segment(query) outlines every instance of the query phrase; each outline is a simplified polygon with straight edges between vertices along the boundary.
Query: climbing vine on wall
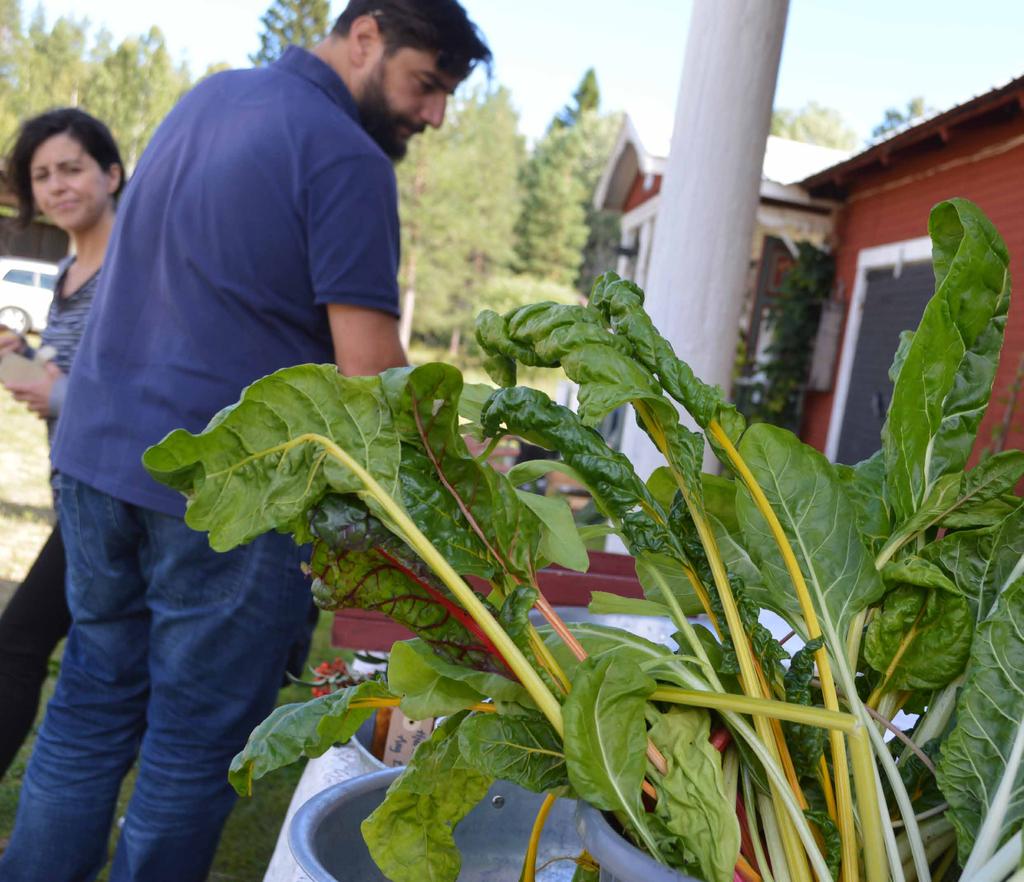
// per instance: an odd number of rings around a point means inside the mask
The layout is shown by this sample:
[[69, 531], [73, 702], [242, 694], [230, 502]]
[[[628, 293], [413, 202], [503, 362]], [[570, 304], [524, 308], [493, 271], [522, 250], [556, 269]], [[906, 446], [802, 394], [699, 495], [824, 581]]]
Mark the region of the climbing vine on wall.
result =
[[834, 260], [831, 255], [807, 242], [799, 242], [797, 260], [783, 278], [778, 295], [769, 309], [768, 326], [772, 341], [765, 351], [765, 360], [756, 367], [761, 379], [759, 401], [753, 404], [749, 416], [755, 419], [798, 430], [804, 389], [808, 376], [815, 338], [824, 301], [829, 297], [834, 277]]

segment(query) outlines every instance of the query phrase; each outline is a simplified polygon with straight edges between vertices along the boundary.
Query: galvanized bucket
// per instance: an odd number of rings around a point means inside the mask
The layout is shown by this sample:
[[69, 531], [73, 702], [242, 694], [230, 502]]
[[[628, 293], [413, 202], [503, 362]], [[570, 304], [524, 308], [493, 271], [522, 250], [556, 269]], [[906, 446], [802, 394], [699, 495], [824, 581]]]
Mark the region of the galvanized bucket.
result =
[[[343, 782], [318, 793], [297, 811], [289, 829], [289, 844], [295, 859], [312, 882], [374, 882], [386, 879], [371, 859], [360, 832], [360, 823], [381, 803], [388, 787], [402, 769], [386, 769]], [[518, 878], [533, 823], [544, 796], [499, 781], [455, 829], [454, 838], [463, 858], [459, 882], [507, 882]], [[537, 874], [537, 882], [569, 882], [575, 870], [574, 859], [583, 849], [574, 821], [575, 802], [559, 799], [549, 815], [540, 844], [538, 865], [548, 864]]]
[[601, 865], [600, 882], [699, 882], [699, 880], [659, 863], [634, 846], [612, 827], [602, 813], [587, 803], [578, 802], [576, 817], [577, 828], [586, 851]]

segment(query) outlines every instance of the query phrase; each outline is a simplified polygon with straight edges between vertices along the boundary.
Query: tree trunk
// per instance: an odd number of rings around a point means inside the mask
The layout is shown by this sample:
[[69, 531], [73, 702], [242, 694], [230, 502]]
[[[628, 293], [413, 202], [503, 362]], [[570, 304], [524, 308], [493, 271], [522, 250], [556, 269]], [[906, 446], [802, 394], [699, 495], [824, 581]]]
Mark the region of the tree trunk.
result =
[[461, 341], [461, 328], [457, 326], [452, 329], [448, 351], [449, 357], [454, 359], [458, 354]]
[[406, 287], [404, 293], [399, 328], [400, 340], [404, 349], [408, 351], [411, 339], [411, 334], [416, 296], [415, 286], [416, 282], [416, 255], [414, 251], [408, 255], [406, 267]]

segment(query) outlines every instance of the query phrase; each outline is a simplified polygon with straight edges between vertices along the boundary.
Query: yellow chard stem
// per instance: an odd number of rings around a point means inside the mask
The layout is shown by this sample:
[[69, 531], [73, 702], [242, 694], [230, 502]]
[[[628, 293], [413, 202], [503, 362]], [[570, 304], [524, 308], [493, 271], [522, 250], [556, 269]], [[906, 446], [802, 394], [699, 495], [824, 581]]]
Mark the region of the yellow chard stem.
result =
[[853, 715], [821, 708], [770, 699], [707, 691], [682, 689], [677, 687], [660, 686], [649, 696], [650, 700], [755, 716], [762, 716], [815, 727], [849, 733], [857, 732], [861, 725]]
[[867, 882], [888, 882], [888, 861], [883, 843], [884, 839], [874, 763], [868, 732], [862, 724], [858, 724], [856, 730], [850, 734], [850, 743], [853, 773], [857, 791], [858, 803], [861, 807], [860, 818], [862, 828]]
[[523, 654], [475, 593], [428, 540], [402, 508], [357, 461], [332, 440], [321, 435], [307, 434], [291, 440], [293, 444], [312, 442], [322, 445], [325, 451], [355, 475], [363, 484], [368, 492], [400, 531], [404, 539], [444, 583], [491, 641], [561, 738], [565, 734], [560, 704]]
[[539, 810], [532, 828], [524, 861], [523, 869], [520, 878], [522, 882], [535, 882], [536, 876], [536, 863], [541, 835], [549, 814], [556, 801], [556, 797], [549, 792], [545, 797]]
[[855, 615], [851, 621], [846, 641], [847, 649], [847, 664], [851, 670], [856, 670], [864, 626], [867, 620], [869, 609], [864, 609]]
[[771, 868], [776, 882], [791, 882], [783, 849], [778, 827], [778, 816], [774, 805], [770, 797], [764, 794], [758, 793], [757, 798], [758, 813], [761, 819], [764, 832], [765, 844], [768, 851], [768, 864]]
[[568, 694], [571, 688], [567, 675], [558, 663], [551, 651], [534, 626], [530, 624], [528, 630], [528, 634], [531, 647], [536, 655], [539, 662], [556, 682], [564, 694]]
[[[775, 539], [793, 584], [808, 631], [808, 638], [814, 640], [822, 635], [816, 611], [801, 569], [784, 530], [761, 487], [720, 424], [713, 420], [708, 424], [708, 430], [725, 452], [730, 464], [748, 490], [758, 510], [765, 519]], [[855, 882], [858, 878], [858, 850], [845, 741], [842, 734], [833, 730], [829, 734], [835, 780], [835, 794], [838, 812], [838, 824], [842, 849], [842, 878], [848, 882]], [[827, 647], [823, 645], [815, 654], [824, 703], [829, 710], [838, 711], [839, 701], [829, 660]]]
[[760, 816], [757, 799], [751, 780], [749, 771], [744, 768], [741, 772], [741, 783], [749, 836], [753, 847], [757, 865], [761, 871], [764, 882], [775, 882], [764, 848], [758, 822]]
[[[668, 463], [689, 512], [693, 520], [710, 566], [715, 586], [721, 600], [729, 633], [732, 637], [740, 669], [740, 683], [746, 693], [755, 697], [763, 697], [753, 656], [713, 533], [682, 475], [673, 467], [667, 440], [648, 405], [642, 401], [634, 400], [633, 405], [655, 443]], [[807, 882], [810, 878], [810, 872], [795, 829], [789, 817], [784, 814], [779, 817], [780, 834], [794, 882]], [[781, 749], [767, 717], [756, 715], [753, 720], [757, 734], [776, 762], [781, 762]]]
[[[712, 573], [725, 613], [728, 628], [741, 670], [740, 680], [745, 692], [755, 698], [764, 694], [749, 641], [743, 627], [738, 608], [730, 587], [727, 574], [710, 527], [695, 504], [680, 476], [677, 476], [677, 482], [693, 519], [710, 565]], [[779, 829], [792, 877], [796, 882], [806, 882], [811, 876], [795, 830], [788, 816], [784, 814], [778, 817]], [[787, 765], [782, 758], [782, 752], [786, 749], [784, 741], [780, 746], [777, 734], [768, 718], [755, 711], [754, 724], [758, 735], [773, 756], [785, 769]], [[789, 782], [800, 802], [805, 801], [798, 784], [793, 789], [794, 781]]]
[[[354, 699], [348, 705], [349, 709], [383, 708], [388, 707], [399, 707], [401, 702], [401, 698], [395, 697], [388, 698], [378, 697], [376, 698]], [[499, 710], [495, 705], [484, 703], [475, 703], [464, 709], [484, 713], [495, 713]]]
[[829, 816], [835, 819], [837, 816], [837, 810], [833, 788], [826, 758], [823, 753], [819, 758], [818, 771], [819, 782], [822, 788], [824, 799]]

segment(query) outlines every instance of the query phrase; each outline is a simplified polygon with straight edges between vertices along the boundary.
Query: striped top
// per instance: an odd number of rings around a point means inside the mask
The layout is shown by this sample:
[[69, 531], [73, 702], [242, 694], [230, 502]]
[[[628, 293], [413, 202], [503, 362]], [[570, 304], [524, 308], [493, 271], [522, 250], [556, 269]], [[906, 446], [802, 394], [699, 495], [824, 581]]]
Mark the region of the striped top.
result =
[[75, 256], [68, 256], [59, 265], [54, 297], [48, 313], [47, 325], [41, 334], [42, 345], [52, 347], [56, 354], [52, 360], [65, 374], [56, 381], [50, 394], [50, 413], [47, 419], [48, 435], [51, 439], [63, 405], [69, 373], [82, 336], [98, 283], [99, 271], [95, 273], [68, 297], [62, 296], [68, 270], [75, 260]]

